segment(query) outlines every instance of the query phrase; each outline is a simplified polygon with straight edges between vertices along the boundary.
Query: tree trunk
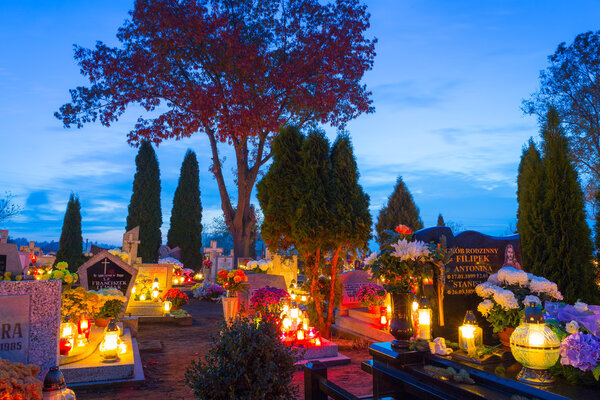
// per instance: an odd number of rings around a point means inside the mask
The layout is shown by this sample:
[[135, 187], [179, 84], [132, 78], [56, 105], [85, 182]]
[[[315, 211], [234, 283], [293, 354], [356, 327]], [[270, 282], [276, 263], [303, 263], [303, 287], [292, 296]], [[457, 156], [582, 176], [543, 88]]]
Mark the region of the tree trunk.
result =
[[319, 291], [318, 284], [318, 276], [320, 256], [320, 248], [316, 252], [315, 261], [310, 265], [311, 275], [311, 295], [315, 303], [315, 306], [318, 318], [318, 325], [321, 329], [325, 327], [325, 322], [324, 322], [322, 302], [321, 295]]
[[323, 334], [328, 337], [331, 325], [333, 321], [333, 315], [335, 299], [335, 292], [337, 276], [337, 272], [338, 268], [337, 266], [339, 259], [339, 255], [341, 250], [341, 246], [336, 249], [334, 254], [332, 258], [331, 273], [331, 284], [329, 296], [328, 311], [324, 332]]
[[210, 141], [213, 163], [211, 170], [217, 180], [221, 201], [221, 207], [224, 214], [226, 224], [233, 237], [234, 251], [234, 261], [237, 266], [237, 259], [241, 257], [248, 257], [250, 253], [251, 232], [253, 221], [250, 211], [250, 203], [251, 195], [260, 167], [270, 159], [270, 153], [263, 156], [266, 134], [260, 136], [254, 157], [254, 165], [249, 166], [250, 154], [248, 147], [248, 139], [234, 140], [234, 148], [236, 153], [237, 177], [237, 208], [234, 209], [226, 187], [222, 171], [222, 166], [218, 154], [217, 139], [215, 135], [215, 131], [209, 128], [205, 128]]

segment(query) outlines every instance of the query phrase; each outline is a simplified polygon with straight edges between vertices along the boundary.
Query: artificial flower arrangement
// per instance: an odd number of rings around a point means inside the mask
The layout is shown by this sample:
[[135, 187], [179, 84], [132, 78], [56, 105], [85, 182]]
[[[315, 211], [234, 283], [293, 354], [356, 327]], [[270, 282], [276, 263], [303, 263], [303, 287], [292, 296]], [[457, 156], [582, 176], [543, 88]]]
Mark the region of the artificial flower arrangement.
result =
[[109, 253], [120, 258], [123, 261], [129, 263], [129, 254], [125, 252], [124, 252], [120, 249], [117, 248], [109, 250]]
[[153, 301], [152, 292], [152, 285], [153, 281], [149, 275], [143, 274], [138, 274], [134, 286], [132, 293], [134, 301]]
[[170, 301], [172, 305], [173, 309], [177, 309], [184, 305], [188, 304], [189, 298], [185, 293], [178, 289], [172, 288], [165, 293], [163, 297], [163, 301]]
[[18, 362], [13, 362], [0, 358], [0, 399], [23, 400], [27, 399], [32, 400], [41, 400], [43, 384], [36, 376], [40, 371], [40, 367], [34, 364], [25, 365]]
[[100, 298], [97, 293], [85, 290], [82, 286], [70, 289], [66, 289], [62, 291], [61, 300], [61, 317], [63, 318], [68, 315], [77, 319], [82, 313], [86, 313], [89, 315], [95, 315], [103, 305]]
[[404, 225], [399, 225], [394, 232], [386, 230], [385, 241], [378, 252], [374, 252], [365, 259], [365, 268], [371, 271], [374, 278], [382, 281], [386, 290], [393, 293], [404, 292], [414, 292], [421, 278], [425, 276], [426, 270], [426, 264], [430, 262], [435, 263], [437, 255], [437, 245], [429, 244], [414, 239], [411, 229]]
[[478, 310], [491, 324], [495, 333], [502, 332], [508, 327], [515, 327], [519, 325], [525, 305], [532, 303], [542, 304], [547, 300], [562, 300], [563, 296], [559, 291], [556, 284], [542, 277], [539, 277], [511, 267], [503, 267], [496, 273], [489, 276], [487, 281], [480, 284], [476, 287], [476, 294], [484, 299], [478, 306]]
[[271, 313], [278, 314], [282, 313], [281, 304], [282, 299], [289, 299], [290, 297], [289, 293], [285, 290], [267, 286], [268, 287], [261, 288], [255, 291], [250, 300], [251, 305], [260, 315], [271, 312]]
[[67, 289], [71, 288], [72, 284], [77, 282], [79, 278], [77, 273], [71, 273], [68, 269], [68, 263], [63, 261], [57, 263], [55, 268], [48, 268], [46, 271], [41, 268], [37, 268], [33, 270], [33, 274], [37, 280], [49, 280], [51, 279], [62, 280], [63, 285], [65, 285]]
[[205, 259], [203, 262], [203, 268], [210, 269], [212, 266], [212, 261], [209, 259]]
[[564, 377], [572, 383], [595, 384], [600, 380], [600, 306], [588, 305], [579, 301], [574, 305], [546, 302], [545, 307], [547, 315], [546, 323], [551, 327], [561, 342], [560, 349], [560, 361], [549, 370], [555, 375]]
[[220, 285], [208, 282], [204, 282], [203, 284], [197, 284], [192, 287], [193, 297], [204, 300], [217, 300], [225, 294], [225, 289]]
[[231, 293], [236, 293], [244, 290], [244, 282], [249, 281], [243, 270], [238, 269], [230, 271], [224, 270], [219, 270], [216, 277], [217, 283], [221, 284], [225, 290]]
[[357, 292], [357, 300], [367, 307], [375, 307], [384, 305], [386, 296], [386, 291], [382, 286], [375, 284], [370, 283], [361, 286]]

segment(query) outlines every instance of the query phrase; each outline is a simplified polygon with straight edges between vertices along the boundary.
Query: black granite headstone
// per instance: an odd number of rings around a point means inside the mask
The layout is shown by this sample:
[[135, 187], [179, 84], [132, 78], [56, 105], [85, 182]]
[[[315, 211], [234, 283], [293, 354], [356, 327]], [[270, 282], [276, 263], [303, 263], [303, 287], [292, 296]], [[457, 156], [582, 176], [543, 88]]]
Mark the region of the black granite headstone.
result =
[[130, 282], [132, 278], [132, 274], [127, 271], [108, 258], [106, 257], [87, 268], [88, 286], [89, 290], [96, 290], [110, 288], [115, 288], [126, 294]]
[[462, 324], [464, 316], [467, 310], [474, 310], [482, 326], [488, 325], [480, 314], [476, 312], [477, 306], [482, 300], [475, 292], [475, 287], [488, 279], [489, 275], [494, 273], [504, 266], [510, 266], [522, 270], [520, 236], [516, 235], [504, 237], [495, 237], [472, 231], [461, 232], [455, 236], [448, 227], [433, 227], [423, 229], [415, 232], [415, 239], [427, 242], [441, 243], [443, 235], [446, 240], [448, 248], [455, 248], [455, 253], [445, 268], [445, 279], [443, 305], [444, 313], [444, 327], [439, 327], [438, 334], [456, 340], [458, 327]]

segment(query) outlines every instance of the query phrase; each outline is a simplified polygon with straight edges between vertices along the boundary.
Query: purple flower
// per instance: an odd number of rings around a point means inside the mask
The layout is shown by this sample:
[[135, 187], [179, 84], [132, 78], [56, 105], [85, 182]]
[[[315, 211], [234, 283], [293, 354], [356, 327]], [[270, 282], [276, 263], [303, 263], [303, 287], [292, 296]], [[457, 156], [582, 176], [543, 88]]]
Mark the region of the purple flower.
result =
[[563, 365], [570, 365], [583, 371], [592, 371], [596, 366], [600, 357], [600, 341], [594, 336], [590, 334], [584, 334], [581, 332], [577, 332], [577, 333], [570, 335], [563, 340], [560, 347], [561, 363]]

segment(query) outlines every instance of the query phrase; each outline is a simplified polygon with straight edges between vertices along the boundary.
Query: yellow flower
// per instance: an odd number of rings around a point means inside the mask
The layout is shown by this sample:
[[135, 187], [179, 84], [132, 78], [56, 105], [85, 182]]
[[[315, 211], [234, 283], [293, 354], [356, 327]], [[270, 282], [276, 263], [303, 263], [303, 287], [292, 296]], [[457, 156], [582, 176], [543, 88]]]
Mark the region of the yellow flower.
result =
[[228, 278], [233, 278], [235, 275], [232, 271], [228, 273]]
[[43, 274], [41, 277], [42, 280], [49, 280], [51, 276], [49, 275], [51, 274]]
[[68, 268], [68, 263], [64, 261], [57, 263], [56, 267], [60, 270], [64, 270]]
[[54, 270], [51, 275], [52, 279], [63, 279], [64, 275], [65, 277], [65, 272], [64, 272], [61, 270]]
[[77, 273], [74, 273], [70, 275], [73, 277], [73, 283], [74, 283], [78, 281], [78, 275]]
[[64, 278], [64, 282], [68, 284], [72, 283], [73, 281], [73, 276], [71, 274], [67, 274]]
[[24, 278], [20, 275], [18, 275], [15, 277], [16, 281], [20, 281]]
[[10, 278], [12, 274], [12, 272], [5, 272], [4, 275], [5, 278]]

